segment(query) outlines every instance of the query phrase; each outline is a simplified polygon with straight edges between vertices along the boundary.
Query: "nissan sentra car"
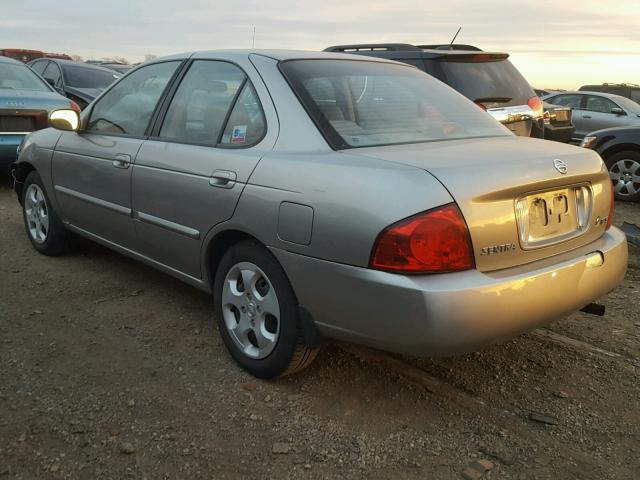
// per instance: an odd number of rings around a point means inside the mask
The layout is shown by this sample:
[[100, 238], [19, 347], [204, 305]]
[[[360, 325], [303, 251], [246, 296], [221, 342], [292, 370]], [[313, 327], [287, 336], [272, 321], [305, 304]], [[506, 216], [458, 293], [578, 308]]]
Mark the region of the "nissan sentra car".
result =
[[143, 262], [212, 294], [219, 331], [234, 360], [256, 377], [271, 378], [299, 371], [313, 360], [324, 338], [334, 338], [412, 355], [446, 356], [472, 351], [552, 321], [584, 307], [614, 288], [624, 278], [628, 250], [623, 232], [612, 226], [612, 185], [602, 161], [595, 151], [516, 136], [452, 88], [413, 67], [385, 60], [329, 53], [285, 51], [211, 51], [166, 57], [138, 67], [99, 96], [80, 116], [73, 109], [51, 112], [51, 127], [27, 136], [14, 171], [27, 234], [36, 251], [55, 256], [72, 249], [81, 235]]

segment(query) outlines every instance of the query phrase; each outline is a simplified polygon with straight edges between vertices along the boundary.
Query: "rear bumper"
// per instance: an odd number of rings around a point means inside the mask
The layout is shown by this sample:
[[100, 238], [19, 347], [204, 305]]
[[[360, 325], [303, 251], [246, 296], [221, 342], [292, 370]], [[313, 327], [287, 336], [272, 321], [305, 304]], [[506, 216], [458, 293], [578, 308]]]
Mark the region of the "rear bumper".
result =
[[23, 134], [0, 134], [0, 171], [7, 171], [12, 163], [16, 161], [17, 157], [17, 149], [25, 135]]
[[494, 342], [510, 338], [578, 310], [616, 287], [623, 279], [627, 265], [627, 246], [624, 233], [613, 227], [596, 241], [577, 250], [522, 266], [486, 273], [475, 270], [428, 276], [405, 276], [329, 262], [273, 249], [288, 275], [301, 305], [309, 311], [321, 333], [327, 336], [396, 352], [415, 355], [448, 356], [472, 351]]

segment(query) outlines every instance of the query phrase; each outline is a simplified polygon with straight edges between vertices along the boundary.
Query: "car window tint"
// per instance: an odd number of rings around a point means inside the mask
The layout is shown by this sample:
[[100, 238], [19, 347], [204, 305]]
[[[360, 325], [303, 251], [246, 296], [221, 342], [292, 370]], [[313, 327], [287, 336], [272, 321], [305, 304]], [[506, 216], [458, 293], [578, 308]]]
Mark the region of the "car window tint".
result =
[[217, 144], [231, 105], [236, 96], [245, 78], [243, 71], [235, 65], [226, 62], [201, 60], [193, 63], [180, 84], [172, 100], [164, 120], [159, 136], [163, 138], [195, 143]]
[[566, 106], [570, 107], [574, 109], [580, 109], [580, 107], [582, 96], [580, 95], [559, 95], [547, 100], [551, 103], [555, 105]]
[[54, 62], [50, 62], [43, 72], [43, 77], [55, 85], [59, 85], [61, 77], [61, 73], [59, 68]]
[[591, 95], [587, 97], [585, 109], [589, 111], [597, 112], [602, 113], [611, 113], [611, 108], [619, 108], [615, 103], [608, 99], [603, 97]]
[[239, 146], [249, 146], [258, 142], [264, 135], [266, 126], [263, 111], [252, 85], [246, 83], [241, 93], [236, 102], [229, 118], [223, 135], [221, 140], [221, 144]]
[[126, 77], [99, 99], [92, 110], [87, 127], [88, 131], [103, 133], [122, 134], [134, 136], [143, 136], [158, 101], [171, 77], [179, 65], [180, 61], [173, 61], [154, 64], [141, 68]]
[[3, 90], [26, 90], [50, 92], [51, 88], [27, 66], [22, 64], [8, 64], [4, 63], [0, 65], [0, 96]]
[[76, 88], [83, 88], [103, 90], [116, 80], [122, 76], [116, 72], [83, 66], [69, 65], [63, 65], [63, 74], [66, 85]]

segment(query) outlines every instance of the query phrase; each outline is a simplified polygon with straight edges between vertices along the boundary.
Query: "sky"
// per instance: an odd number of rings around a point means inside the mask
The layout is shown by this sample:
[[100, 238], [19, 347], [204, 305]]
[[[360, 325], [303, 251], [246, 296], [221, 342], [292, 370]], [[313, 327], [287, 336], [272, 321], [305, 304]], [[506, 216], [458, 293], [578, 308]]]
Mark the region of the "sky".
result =
[[131, 62], [142, 61], [147, 54], [160, 56], [185, 51], [225, 48], [251, 48], [253, 27], [255, 27], [255, 48], [276, 48], [320, 50], [330, 45], [345, 43], [394, 42], [419, 44], [448, 43], [458, 28], [463, 26], [457, 42], [476, 45], [484, 50], [509, 52], [511, 60], [534, 87], [573, 89], [588, 83], [617, 82], [640, 83], [640, 0], [535, 0], [484, 1], [464, 0], [429, 1], [409, 0], [384, 1], [316, 0], [235, 0], [231, 1], [175, 0], [66, 0], [61, 2], [48, 0], [0, 0], [0, 48], [26, 48], [80, 55], [85, 58], [125, 57]]

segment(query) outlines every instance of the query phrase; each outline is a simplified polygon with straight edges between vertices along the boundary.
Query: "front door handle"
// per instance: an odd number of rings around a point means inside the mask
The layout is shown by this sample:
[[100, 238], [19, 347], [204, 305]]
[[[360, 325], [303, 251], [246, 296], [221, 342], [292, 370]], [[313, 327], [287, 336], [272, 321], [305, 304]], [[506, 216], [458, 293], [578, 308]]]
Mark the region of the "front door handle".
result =
[[593, 117], [589, 115], [583, 115], [583, 118], [586, 119], [590, 119]]
[[116, 154], [112, 164], [115, 168], [128, 169], [131, 163], [131, 159], [130, 155], [126, 154]]
[[222, 188], [230, 189], [235, 185], [237, 176], [236, 172], [224, 170], [215, 170], [210, 178], [209, 183], [212, 186]]

